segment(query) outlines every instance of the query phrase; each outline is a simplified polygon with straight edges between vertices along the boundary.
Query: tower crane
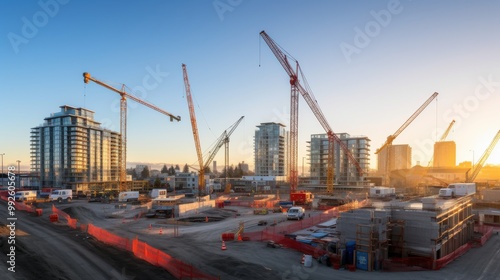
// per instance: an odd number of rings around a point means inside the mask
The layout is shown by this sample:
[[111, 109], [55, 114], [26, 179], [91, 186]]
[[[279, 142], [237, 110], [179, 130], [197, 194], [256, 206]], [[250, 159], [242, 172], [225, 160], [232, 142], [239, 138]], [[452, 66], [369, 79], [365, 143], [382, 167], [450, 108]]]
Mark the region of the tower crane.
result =
[[383, 145], [374, 153], [378, 154], [384, 149], [386, 149], [385, 172], [385, 183], [389, 186], [389, 170], [390, 166], [389, 162], [391, 158], [390, 154], [392, 143], [403, 130], [407, 128], [424, 109], [437, 97], [438, 93], [434, 92], [410, 117], [395, 133], [387, 137], [387, 139]]
[[[301, 94], [321, 125], [325, 130], [327, 134], [329, 142], [327, 176], [327, 190], [329, 193], [333, 192], [333, 183], [334, 173], [333, 169], [334, 161], [334, 142], [338, 143], [349, 159], [356, 167], [361, 177], [364, 172], [359, 163], [351, 153], [348, 148], [338, 137], [332, 130], [320, 108], [309, 87], [297, 60], [292, 57], [273, 40], [269, 37], [265, 31], [261, 31], [260, 34], [273, 53], [289, 76], [290, 80], [291, 90], [290, 128], [289, 168], [290, 194], [296, 191], [298, 183], [298, 168], [297, 164], [298, 150], [298, 94]], [[289, 62], [289, 57], [295, 64], [295, 69]], [[304, 87], [299, 81], [299, 73], [304, 83]]]
[[455, 120], [452, 120], [449, 125], [445, 132], [443, 134], [439, 141], [441, 141], [439, 142], [445, 141], [448, 135], [451, 130], [451, 129], [455, 123]]
[[181, 120], [180, 116], [175, 116], [153, 105], [130, 94], [125, 91], [125, 85], [123, 85], [121, 90], [115, 88], [105, 83], [94, 78], [88, 73], [84, 71], [83, 75], [84, 79], [84, 83], [88, 84], [90, 80], [91, 81], [117, 93], [121, 95], [120, 106], [120, 122], [121, 148], [120, 169], [119, 173], [120, 185], [120, 191], [126, 190], [126, 168], [127, 136], [126, 130], [127, 116], [127, 98], [141, 104], [154, 110], [170, 117], [170, 121], [174, 120], [179, 121]]
[[223, 132], [221, 136], [218, 139], [215, 145], [213, 150], [209, 152], [209, 154], [207, 158], [204, 163], [203, 159], [197, 126], [196, 117], [194, 110], [194, 106], [190, 89], [190, 85], [186, 65], [182, 63], [183, 74], [186, 92], [186, 97], [188, 104], [190, 115], [192, 130], [196, 148], [198, 161], [199, 165], [199, 194], [204, 190], [205, 186], [204, 173], [205, 169], [209, 166], [212, 161], [217, 153], [224, 144], [225, 146], [225, 165], [227, 170], [228, 161], [229, 157], [229, 138], [244, 117], [243, 115], [240, 119]]
[[[483, 154], [480, 159], [475, 166], [472, 172], [472, 175], [468, 176], [466, 176], [466, 182], [469, 183], [473, 182], [479, 173], [483, 166], [486, 161], [500, 139], [500, 130], [499, 130], [488, 147]], [[468, 175], [468, 171], [467, 174], [465, 175]]]
[[226, 177], [225, 181], [226, 185], [226, 190], [227, 190], [231, 187], [228, 183], [228, 176], [229, 152], [229, 142], [231, 134], [232, 134], [242, 120], [243, 120], [244, 116], [242, 116], [233, 124], [221, 134], [221, 135], [214, 146], [214, 149], [210, 152], [208, 157], [204, 165], [205, 168], [209, 166], [217, 153], [224, 144], [225, 148], [225, 160], [224, 162]]
[[196, 149], [199, 166], [199, 175], [198, 179], [199, 183], [198, 194], [200, 196], [205, 187], [204, 172], [203, 154], [202, 156], [201, 148], [197, 126], [196, 115], [195, 115], [191, 92], [190, 89], [190, 85], [186, 65], [182, 64], [184, 83], [185, 84], [186, 98], [188, 102], [188, 106], [190, 114], [191, 125]]

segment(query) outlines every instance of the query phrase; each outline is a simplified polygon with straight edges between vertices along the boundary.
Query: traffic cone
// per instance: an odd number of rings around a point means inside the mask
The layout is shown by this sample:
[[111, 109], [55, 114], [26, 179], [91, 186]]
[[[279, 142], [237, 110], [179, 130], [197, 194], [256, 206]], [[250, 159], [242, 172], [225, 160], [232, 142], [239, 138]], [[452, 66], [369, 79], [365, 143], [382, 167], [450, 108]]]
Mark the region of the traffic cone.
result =
[[301, 260], [301, 264], [304, 264], [305, 262], [305, 255], [304, 253]]
[[222, 241], [221, 251], [222, 250], [226, 250], [227, 249], [224, 241]]
[[242, 241], [242, 237], [241, 234], [238, 234], [237, 242], [238, 241]]
[[162, 235], [162, 227], [160, 227], [159, 235]]

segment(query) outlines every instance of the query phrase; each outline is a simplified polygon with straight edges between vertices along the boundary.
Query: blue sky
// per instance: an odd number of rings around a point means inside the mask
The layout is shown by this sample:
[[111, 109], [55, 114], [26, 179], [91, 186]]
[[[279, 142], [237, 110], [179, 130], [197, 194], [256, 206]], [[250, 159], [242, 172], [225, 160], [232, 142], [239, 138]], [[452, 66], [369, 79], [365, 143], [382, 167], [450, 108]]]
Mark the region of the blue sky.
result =
[[[427, 163], [432, 153], [431, 145], [454, 118], [457, 122], [448, 139], [457, 142], [457, 162], [478, 160], [500, 127], [498, 113], [500, 101], [500, 38], [498, 34], [500, 2], [494, 1], [329, 1], [264, 1], [259, 0], [173, 1], [110, 1], [43, 0], [39, 1], [1, 1], [0, 84], [1, 128], [0, 153], [5, 153], [4, 165], [20, 160], [23, 169], [28, 168], [30, 128], [40, 125], [51, 113], [57, 112], [62, 104], [94, 110], [97, 121], [114, 130], [119, 130], [119, 95], [93, 83], [85, 85], [82, 78], [83, 71], [118, 88], [124, 82], [140, 98], [182, 118], [181, 122], [171, 122], [164, 116], [130, 100], [128, 104], [128, 162], [195, 164], [196, 157], [184, 88], [181, 64], [187, 64], [198, 123], [202, 150], [207, 151], [223, 131], [244, 115], [244, 119], [231, 138], [230, 155], [232, 165], [244, 161], [253, 166], [253, 135], [258, 123], [273, 121], [288, 124], [290, 93], [288, 77], [259, 34], [262, 29], [299, 61], [316, 98], [334, 132], [368, 136], [371, 140], [372, 166], [376, 165], [375, 150], [434, 92], [440, 92], [438, 97], [393, 143], [408, 144], [413, 148], [413, 163]], [[302, 98], [299, 107], [299, 166], [306, 153], [306, 143], [312, 134], [324, 132]], [[500, 164], [500, 147], [487, 160], [492, 164]], [[223, 149], [215, 159], [223, 165]]]

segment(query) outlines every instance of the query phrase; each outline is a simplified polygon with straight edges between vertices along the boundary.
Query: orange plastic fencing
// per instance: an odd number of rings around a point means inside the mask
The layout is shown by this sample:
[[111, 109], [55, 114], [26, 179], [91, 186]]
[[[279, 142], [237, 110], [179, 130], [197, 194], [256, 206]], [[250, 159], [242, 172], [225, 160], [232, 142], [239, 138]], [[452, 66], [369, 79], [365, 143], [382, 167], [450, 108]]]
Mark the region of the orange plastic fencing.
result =
[[67, 220], [67, 225], [73, 229], [76, 229], [77, 227], [77, 219], [74, 219], [69, 216], [70, 215], [52, 205], [52, 209], [53, 213], [58, 214], [59, 217], [62, 217]]
[[132, 247], [132, 243], [129, 239], [122, 237], [121, 237], [103, 229], [95, 226], [91, 224], [88, 224], [87, 227], [88, 227], [87, 232], [103, 243], [117, 247], [121, 249], [131, 251]]
[[471, 249], [472, 247], [471, 243], [466, 243], [451, 253], [437, 260], [436, 259], [435, 269], [439, 270], [440, 269], [450, 263], [457, 258], [461, 256]]
[[[198, 270], [191, 265], [185, 263], [172, 257], [166, 253], [158, 249], [153, 247], [148, 244], [137, 239], [130, 239], [121, 237], [106, 230], [93, 225], [94, 224], [80, 224], [79, 228], [103, 243], [125, 250], [132, 252], [136, 257], [144, 260], [152, 264], [163, 268], [175, 277], [179, 279], [217, 280], [220, 278], [208, 275]], [[53, 204], [52, 208], [53, 212], [61, 216], [68, 221], [68, 225], [77, 228], [77, 220], [72, 218], [66, 213], [57, 208]]]
[[31, 205], [27, 205], [23, 203], [19, 202], [15, 202], [15, 206], [16, 210], [26, 211], [32, 213], [34, 213], [35, 212], [35, 208]]
[[476, 226], [474, 231], [482, 233], [482, 236], [478, 242], [480, 246], [483, 246], [486, 242], [491, 236], [493, 232], [493, 227], [491, 226], [486, 226], [482, 225], [480, 226]]
[[210, 276], [209, 276], [199, 271], [192, 266], [171, 257], [171, 256], [164, 252], [151, 246], [144, 242], [134, 239], [132, 242], [132, 251], [136, 257], [144, 260], [154, 265], [159, 266], [165, 269], [170, 272], [173, 276], [179, 279], [187, 278], [196, 279], [200, 279], [215, 280], [219, 278]]
[[433, 269], [433, 262], [432, 258], [420, 257], [409, 257], [405, 258], [396, 258], [386, 259], [382, 261], [382, 270], [385, 271], [395, 272], [399, 271], [403, 272], [404, 271], [414, 271], [429, 270]]
[[420, 270], [425, 269], [432, 270], [430, 269], [438, 270], [444, 267], [450, 263], [454, 260], [461, 256], [474, 247], [475, 244], [484, 245], [491, 236], [493, 228], [488, 226], [480, 226], [475, 228], [475, 231], [482, 233], [481, 238], [472, 241], [463, 245], [456, 250], [449, 254], [441, 258], [434, 261], [432, 258], [417, 257], [399, 258], [392, 258], [388, 260], [383, 260], [383, 270], [388, 271], [401, 271]]
[[[26, 211], [31, 213], [35, 213], [35, 207], [34, 207], [31, 205], [27, 205], [21, 202], [13, 202], [15, 203], [14, 206], [16, 209], [17, 210], [22, 211]], [[8, 198], [9, 197], [1, 195], [0, 198], [5, 201], [8, 201]]]

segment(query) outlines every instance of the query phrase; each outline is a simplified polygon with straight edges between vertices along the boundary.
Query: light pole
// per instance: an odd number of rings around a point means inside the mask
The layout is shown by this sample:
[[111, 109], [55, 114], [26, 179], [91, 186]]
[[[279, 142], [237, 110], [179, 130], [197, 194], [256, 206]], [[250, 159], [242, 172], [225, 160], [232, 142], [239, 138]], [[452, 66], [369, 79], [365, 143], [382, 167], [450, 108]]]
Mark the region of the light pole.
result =
[[18, 172], [18, 183], [17, 187], [19, 188], [21, 187], [20, 184], [21, 183], [20, 176], [20, 162], [22, 161], [18, 160], [16, 161], [18, 165], [17, 174]]
[[4, 170], [3, 161], [3, 157], [5, 154], [6, 153], [2, 153], [1, 155], [0, 153], [0, 156], [2, 156], [1, 160], [2, 168], [2, 185], [3, 187], [4, 178], [3, 180], [4, 176]]

